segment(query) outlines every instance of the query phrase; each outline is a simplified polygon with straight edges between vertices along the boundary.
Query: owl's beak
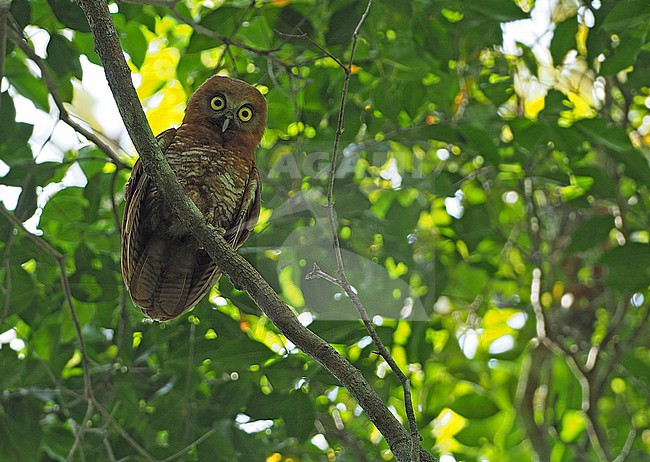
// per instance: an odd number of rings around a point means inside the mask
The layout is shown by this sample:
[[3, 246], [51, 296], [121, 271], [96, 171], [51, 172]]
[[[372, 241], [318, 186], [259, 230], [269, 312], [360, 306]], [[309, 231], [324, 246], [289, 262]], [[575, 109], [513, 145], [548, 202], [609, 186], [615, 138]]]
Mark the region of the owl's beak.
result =
[[230, 125], [231, 119], [232, 121], [232, 116], [231, 114], [227, 114], [223, 122], [222, 129], [222, 133], [226, 131]]

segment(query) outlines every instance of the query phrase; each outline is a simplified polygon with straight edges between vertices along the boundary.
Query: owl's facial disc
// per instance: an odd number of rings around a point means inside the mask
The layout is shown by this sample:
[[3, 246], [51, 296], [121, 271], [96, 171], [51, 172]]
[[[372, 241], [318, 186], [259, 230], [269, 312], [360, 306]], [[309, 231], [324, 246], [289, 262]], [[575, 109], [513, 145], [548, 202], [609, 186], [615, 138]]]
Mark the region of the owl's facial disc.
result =
[[210, 107], [212, 110], [212, 118], [216, 123], [220, 124], [222, 133], [233, 127], [238, 127], [250, 121], [254, 118], [255, 112], [252, 105], [247, 102], [237, 101], [228, 101], [226, 97], [223, 93], [218, 92], [214, 94], [210, 101]]

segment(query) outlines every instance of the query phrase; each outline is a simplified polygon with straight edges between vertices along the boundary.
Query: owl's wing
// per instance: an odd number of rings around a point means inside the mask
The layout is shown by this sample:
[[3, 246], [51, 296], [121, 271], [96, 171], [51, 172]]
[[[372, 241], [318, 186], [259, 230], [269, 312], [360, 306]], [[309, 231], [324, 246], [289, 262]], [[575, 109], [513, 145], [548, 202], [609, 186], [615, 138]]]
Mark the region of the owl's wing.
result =
[[224, 238], [236, 249], [240, 247], [248, 238], [252, 230], [258, 221], [260, 210], [260, 200], [261, 182], [258, 170], [253, 164], [248, 178], [236, 218], [229, 229], [225, 233]]
[[[257, 168], [253, 166], [249, 175], [239, 207], [237, 216], [230, 229], [226, 231], [224, 238], [236, 249], [243, 244], [250, 234], [258, 219], [260, 210], [260, 178]], [[179, 299], [181, 304], [173, 310], [169, 310], [170, 317], [176, 317], [198, 302], [216, 283], [221, 276], [221, 272], [217, 265], [205, 251], [200, 251], [190, 258], [195, 258], [194, 272], [183, 284], [183, 293], [187, 294]], [[179, 254], [177, 258], [180, 266], [184, 256]]]
[[[150, 184], [150, 179], [143, 170], [141, 161], [139, 158], [134, 165], [125, 192], [125, 209], [123, 217], [121, 235], [122, 239], [121, 260], [122, 275], [125, 284], [129, 287], [140, 256], [146, 247], [150, 237], [150, 230], [145, 226], [141, 226], [143, 209], [140, 204], [150, 204], [157, 201], [150, 200], [159, 194], [154, 186]], [[176, 133], [176, 129], [168, 129], [155, 137], [164, 154], [171, 143]]]
[[[247, 181], [242, 199], [240, 203], [237, 216], [232, 225], [225, 233], [224, 238], [231, 245], [236, 249], [242, 245], [249, 236], [251, 231], [256, 224], [259, 216], [260, 208], [260, 189], [261, 182], [257, 168], [253, 165]], [[215, 262], [203, 251], [198, 258], [202, 261], [198, 265], [203, 271], [199, 274], [195, 275], [195, 282], [190, 288], [187, 298], [186, 306], [192, 306], [198, 302], [211, 287], [215, 285], [221, 274]]]

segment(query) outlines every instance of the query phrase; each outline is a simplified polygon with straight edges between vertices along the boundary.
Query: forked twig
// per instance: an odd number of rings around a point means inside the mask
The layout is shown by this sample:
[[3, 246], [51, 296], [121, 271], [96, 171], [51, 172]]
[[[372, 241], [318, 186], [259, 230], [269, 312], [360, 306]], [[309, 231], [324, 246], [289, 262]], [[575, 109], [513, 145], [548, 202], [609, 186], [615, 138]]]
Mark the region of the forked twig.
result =
[[411, 461], [420, 462], [420, 437], [413, 407], [410, 389], [410, 381], [397, 364], [394, 359], [381, 340], [356, 292], [352, 287], [347, 279], [343, 260], [334, 211], [333, 196], [336, 168], [340, 142], [344, 127], [344, 116], [348, 90], [355, 52], [361, 27], [367, 17], [373, 0], [369, 0], [366, 8], [355, 28], [352, 37], [352, 42], [349, 59], [346, 65], [306, 35], [302, 34], [298, 36], [304, 38], [314, 45], [337, 63], [343, 70], [345, 74], [340, 102], [337, 125], [330, 164], [330, 168], [327, 195], [327, 204], [326, 208], [333, 242], [334, 252], [337, 267], [338, 279], [331, 276], [324, 272], [315, 264], [313, 271], [306, 275], [308, 279], [319, 277], [337, 285], [343, 289], [353, 304], [377, 348], [379, 353], [389, 366], [398, 379], [403, 389], [406, 415], [408, 420], [411, 442]]

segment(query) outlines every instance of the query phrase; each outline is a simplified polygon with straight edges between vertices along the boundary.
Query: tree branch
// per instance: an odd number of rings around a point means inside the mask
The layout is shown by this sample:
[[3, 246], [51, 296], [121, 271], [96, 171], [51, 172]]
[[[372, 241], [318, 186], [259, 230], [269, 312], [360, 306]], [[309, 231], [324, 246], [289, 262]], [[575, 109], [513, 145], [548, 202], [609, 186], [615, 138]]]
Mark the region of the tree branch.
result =
[[[228, 274], [235, 286], [247, 292], [267, 316], [288, 339], [316, 360], [349, 390], [387, 441], [398, 462], [410, 461], [410, 437], [360, 372], [328, 343], [301, 324], [293, 313], [249, 262], [235, 252], [205, 221], [199, 210], [179, 185], [174, 174], [155, 141], [132, 83], [130, 71], [125, 61], [118, 37], [105, 0], [76, 0], [88, 19], [95, 41], [95, 49], [103, 63], [107, 79], [129, 134], [142, 160], [145, 171], [150, 177], [176, 217], [190, 230], [224, 273]], [[436, 460], [422, 449], [424, 456], [421, 460], [427, 462]]]

